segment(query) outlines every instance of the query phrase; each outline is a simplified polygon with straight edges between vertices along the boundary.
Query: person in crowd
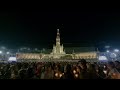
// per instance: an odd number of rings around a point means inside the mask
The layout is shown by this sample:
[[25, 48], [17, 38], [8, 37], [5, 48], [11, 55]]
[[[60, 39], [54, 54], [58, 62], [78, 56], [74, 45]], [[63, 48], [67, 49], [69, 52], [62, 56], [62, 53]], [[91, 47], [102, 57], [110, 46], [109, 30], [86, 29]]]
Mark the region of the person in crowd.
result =
[[19, 71], [18, 72], [18, 78], [21, 79], [27, 79], [27, 74], [26, 65], [24, 63], [23, 65]]
[[46, 69], [44, 73], [44, 79], [53, 79], [54, 75], [54, 72], [50, 64]]
[[90, 64], [90, 65], [88, 69], [88, 73], [89, 79], [98, 79], [97, 73], [95, 68], [95, 64]]
[[86, 65], [88, 70], [89, 66], [90, 68], [90, 63], [87, 62]]
[[61, 65], [58, 63], [57, 62], [54, 68], [54, 79], [60, 79], [61, 78], [63, 74], [62, 75]]
[[5, 73], [3, 65], [2, 65], [0, 69], [0, 79], [6, 79], [4, 75], [5, 75]]
[[114, 62], [110, 61], [112, 62], [108, 62], [107, 66], [108, 68], [108, 76], [104, 79], [120, 79], [120, 74], [116, 68]]
[[80, 77], [81, 67], [77, 65], [72, 67], [74, 69], [72, 69], [74, 77], [74, 79], [79, 79]]
[[35, 73], [37, 78], [40, 78], [41, 73], [41, 69], [42, 67], [38, 62], [35, 66]]
[[45, 67], [42, 67], [41, 72], [40, 79], [44, 79], [45, 73]]
[[74, 79], [74, 76], [72, 72], [71, 65], [69, 64], [67, 64], [66, 69], [64, 75], [60, 78], [63, 79]]
[[96, 70], [98, 78], [99, 79], [104, 79], [106, 77], [107, 73], [106, 69], [101, 68], [103, 67], [98, 67], [98, 69]]
[[86, 62], [86, 60], [84, 59], [82, 59], [78, 62], [26, 62], [8, 63], [0, 63], [0, 79], [120, 79], [120, 72], [119, 74], [120, 68], [120, 62], [118, 61], [105, 63], [96, 63], [90, 64], [90, 62]]
[[120, 74], [120, 62], [119, 61], [115, 61], [115, 63], [114, 63], [116, 68]]
[[18, 79], [18, 71], [14, 70], [15, 71], [11, 72], [11, 76], [10, 79]]
[[81, 59], [79, 62], [79, 66], [81, 67], [80, 78], [81, 79], [89, 79], [89, 75], [88, 77], [89, 74], [87, 69], [86, 60], [85, 59]]
[[33, 78], [35, 74], [34, 69], [31, 64], [30, 67], [27, 68], [27, 79], [33, 79]]
[[8, 64], [6, 68], [4, 68], [4, 73], [5, 71], [4, 75], [5, 79], [10, 79], [11, 75], [11, 71], [13, 70], [14, 66], [12, 64], [10, 67]]

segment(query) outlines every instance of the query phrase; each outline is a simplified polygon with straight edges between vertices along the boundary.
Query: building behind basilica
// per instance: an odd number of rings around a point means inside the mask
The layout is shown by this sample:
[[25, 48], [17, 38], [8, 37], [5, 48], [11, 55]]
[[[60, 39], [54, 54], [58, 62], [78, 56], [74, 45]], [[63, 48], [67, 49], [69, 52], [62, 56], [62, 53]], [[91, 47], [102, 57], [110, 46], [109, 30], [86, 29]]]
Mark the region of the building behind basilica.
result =
[[17, 60], [31, 61], [31, 60], [33, 61], [38, 60], [36, 61], [41, 61], [50, 60], [48, 61], [52, 60], [56, 61], [58, 60], [62, 60], [64, 61], [69, 60], [73, 61], [81, 59], [86, 59], [86, 60], [91, 62], [94, 61], [92, 62], [99, 60], [97, 59], [98, 57], [97, 53], [99, 52], [95, 50], [95, 47], [71, 47], [67, 48], [66, 46], [64, 49], [63, 43], [61, 46], [60, 40], [60, 36], [59, 29], [57, 29], [56, 43], [57, 44], [53, 45], [53, 49], [47, 50], [42, 51], [44, 52], [38, 53], [18, 53], [17, 56]]

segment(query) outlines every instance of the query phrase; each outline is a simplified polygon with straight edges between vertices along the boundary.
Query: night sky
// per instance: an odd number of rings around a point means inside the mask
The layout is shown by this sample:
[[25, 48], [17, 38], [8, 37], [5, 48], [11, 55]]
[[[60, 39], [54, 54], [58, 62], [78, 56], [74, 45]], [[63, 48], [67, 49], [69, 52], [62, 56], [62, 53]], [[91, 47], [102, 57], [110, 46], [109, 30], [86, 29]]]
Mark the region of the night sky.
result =
[[5, 46], [9, 48], [15, 48], [24, 46], [31, 47], [37, 47], [39, 48], [48, 47], [52, 48], [52, 44], [55, 43], [56, 33], [58, 27], [60, 29], [61, 37], [61, 42], [66, 46], [70, 46], [71, 44], [74, 46], [94, 45], [99, 46], [110, 45], [114, 47], [118, 47], [119, 49], [120, 44], [119, 39], [120, 41], [120, 10], [113, 9], [109, 9], [101, 8], [103, 9], [97, 8], [98, 9], [92, 8], [87, 8], [71, 9], [67, 8], [69, 9], [49, 9], [45, 10], [39, 9], [12, 9], [4, 10], [0, 12], [0, 44], [1, 46]]

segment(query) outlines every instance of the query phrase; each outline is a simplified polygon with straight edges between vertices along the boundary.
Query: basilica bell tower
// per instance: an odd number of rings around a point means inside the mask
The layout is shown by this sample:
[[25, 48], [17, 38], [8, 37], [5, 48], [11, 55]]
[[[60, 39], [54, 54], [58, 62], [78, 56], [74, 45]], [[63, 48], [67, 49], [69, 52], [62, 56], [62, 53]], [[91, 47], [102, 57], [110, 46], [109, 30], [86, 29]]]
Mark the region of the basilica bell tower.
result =
[[58, 53], [59, 55], [60, 51], [60, 36], [59, 29], [57, 29], [57, 33], [56, 40], [56, 53]]
[[57, 45], [53, 45], [53, 49], [51, 54], [57, 55], [61, 55], [65, 54], [64, 50], [63, 49], [63, 45], [60, 44], [60, 36], [59, 29], [57, 29], [56, 44]]

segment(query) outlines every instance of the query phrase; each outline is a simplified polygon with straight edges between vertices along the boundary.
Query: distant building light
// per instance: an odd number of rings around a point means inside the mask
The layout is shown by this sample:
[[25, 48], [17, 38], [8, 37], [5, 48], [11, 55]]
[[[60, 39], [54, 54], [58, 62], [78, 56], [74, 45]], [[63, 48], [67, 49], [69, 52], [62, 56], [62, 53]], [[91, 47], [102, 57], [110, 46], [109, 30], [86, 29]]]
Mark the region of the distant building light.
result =
[[106, 52], [110, 52], [108, 49]]
[[0, 51], [0, 55], [2, 52], [3, 51]]
[[113, 50], [116, 52], [119, 52], [119, 50], [117, 49]]
[[117, 55], [115, 53], [111, 53], [110, 56], [112, 58], [116, 58]]
[[7, 54], [10, 54], [10, 52], [7, 52]]
[[8, 61], [17, 61], [16, 57], [9, 57]]
[[102, 60], [108, 60], [106, 56], [99, 56], [99, 60], [101, 61]]

